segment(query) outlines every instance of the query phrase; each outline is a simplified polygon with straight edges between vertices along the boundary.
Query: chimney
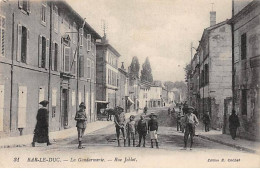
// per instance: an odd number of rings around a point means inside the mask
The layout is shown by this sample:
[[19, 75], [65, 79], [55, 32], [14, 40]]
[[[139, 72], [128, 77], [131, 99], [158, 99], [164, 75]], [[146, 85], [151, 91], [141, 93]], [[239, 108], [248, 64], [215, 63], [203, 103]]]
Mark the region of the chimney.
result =
[[216, 24], [216, 11], [211, 11], [210, 14], [210, 27]]

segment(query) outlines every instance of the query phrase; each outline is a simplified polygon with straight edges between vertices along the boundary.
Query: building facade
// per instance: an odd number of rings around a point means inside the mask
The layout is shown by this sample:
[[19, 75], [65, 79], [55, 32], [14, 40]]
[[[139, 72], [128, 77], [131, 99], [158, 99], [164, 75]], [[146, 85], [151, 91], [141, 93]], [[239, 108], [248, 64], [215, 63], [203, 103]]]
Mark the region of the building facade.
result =
[[[55, 1], [51, 2], [47, 1], [0, 1], [1, 35], [0, 75], [0, 89], [1, 94], [0, 107], [0, 136], [14, 136], [24, 134], [32, 134], [36, 123], [36, 116], [40, 101], [45, 100], [49, 100], [49, 117], [50, 131], [54, 131], [76, 126], [74, 118], [79, 102], [85, 102], [87, 107], [87, 115], [90, 122], [95, 120], [95, 68], [95, 44], [96, 40], [101, 38], [66, 2], [60, 1]], [[83, 22], [85, 26], [82, 28]]]
[[118, 103], [117, 99], [118, 87], [118, 60], [120, 56], [120, 54], [110, 45], [106, 39], [106, 35], [102, 38], [102, 42], [97, 42], [96, 48], [97, 46], [97, 50], [96, 60], [97, 58], [96, 67], [96, 79], [97, 87], [96, 85], [97, 95], [97, 100], [100, 101], [105, 102], [109, 102], [108, 107], [112, 108], [116, 107]]
[[[255, 0], [253, 1], [247, 1], [246, 5], [244, 1], [242, 4], [243, 8], [239, 11], [235, 11], [234, 15], [231, 20], [230, 23], [233, 29], [233, 69], [234, 78], [233, 93], [233, 107], [238, 115], [240, 120], [239, 136], [242, 137], [253, 140], [260, 139], [260, 133], [259, 128], [260, 122], [259, 117], [260, 109], [259, 88], [260, 82], [260, 78], [259, 74], [260, 70], [260, 7], [260, 0]], [[241, 6], [241, 3], [237, 2], [232, 6], [236, 9]], [[228, 129], [226, 131], [228, 134]]]

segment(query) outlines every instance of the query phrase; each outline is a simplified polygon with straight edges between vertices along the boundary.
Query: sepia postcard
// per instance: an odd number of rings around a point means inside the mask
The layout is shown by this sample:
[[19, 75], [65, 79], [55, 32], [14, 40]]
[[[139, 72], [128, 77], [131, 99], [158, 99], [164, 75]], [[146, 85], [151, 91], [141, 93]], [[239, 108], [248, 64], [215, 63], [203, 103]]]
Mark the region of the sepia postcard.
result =
[[260, 4], [260, 0], [107, 0], [0, 0], [0, 168], [7, 168], [260, 168], [260, 163]]

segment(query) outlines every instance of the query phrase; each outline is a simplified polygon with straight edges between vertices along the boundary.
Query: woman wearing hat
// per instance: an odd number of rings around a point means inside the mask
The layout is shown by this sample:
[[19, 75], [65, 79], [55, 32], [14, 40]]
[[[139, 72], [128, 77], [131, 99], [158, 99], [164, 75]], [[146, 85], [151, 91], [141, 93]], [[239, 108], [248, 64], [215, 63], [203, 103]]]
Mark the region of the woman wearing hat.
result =
[[48, 116], [48, 111], [46, 107], [47, 106], [49, 102], [45, 100], [38, 103], [42, 105], [42, 107], [38, 110], [36, 120], [37, 118], [37, 122], [35, 127], [33, 140], [32, 145], [34, 148], [36, 142], [39, 143], [47, 143], [47, 146], [51, 144], [49, 140], [49, 135], [48, 127], [49, 129]]
[[77, 121], [76, 128], [77, 126], [78, 135], [78, 139], [79, 143], [78, 148], [80, 149], [85, 148], [82, 145], [82, 138], [84, 134], [86, 128], [86, 124], [87, 118], [85, 111], [86, 107], [84, 103], [85, 102], [81, 102], [81, 104], [79, 106], [80, 109], [79, 110], [76, 114], [75, 119]]

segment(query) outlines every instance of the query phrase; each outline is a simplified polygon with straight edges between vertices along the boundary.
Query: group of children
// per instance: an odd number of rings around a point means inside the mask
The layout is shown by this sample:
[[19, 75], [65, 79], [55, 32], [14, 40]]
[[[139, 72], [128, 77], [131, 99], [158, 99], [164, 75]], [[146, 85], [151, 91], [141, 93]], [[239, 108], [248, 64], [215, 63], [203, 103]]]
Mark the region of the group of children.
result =
[[[145, 147], [146, 142], [146, 136], [149, 132], [151, 140], [151, 148], [155, 147], [153, 145], [154, 141], [155, 143], [157, 148], [159, 148], [157, 137], [158, 125], [158, 123], [156, 119], [158, 117], [153, 113], [150, 114], [150, 115], [150, 119], [147, 124], [147, 122], [144, 117], [144, 115], [141, 115], [139, 120], [136, 122], [135, 120], [135, 116], [133, 115], [130, 116], [130, 120], [126, 123], [125, 129], [127, 137], [124, 136], [124, 132], [122, 130], [122, 132], [124, 139], [124, 146], [126, 146], [125, 141], [126, 143], [126, 137], [128, 140], [128, 146], [130, 146], [131, 142], [132, 139], [133, 143], [134, 148], [135, 146], [135, 137], [137, 134], [138, 132], [139, 138], [139, 142], [137, 146], [135, 147], [141, 147], [141, 143], [143, 139], [143, 147]], [[115, 117], [115, 119], [116, 129], [118, 126], [118, 124], [120, 113], [119, 116]], [[120, 146], [119, 135], [120, 133], [117, 131], [118, 146]], [[123, 128], [123, 125], [121, 125], [121, 128]]]

